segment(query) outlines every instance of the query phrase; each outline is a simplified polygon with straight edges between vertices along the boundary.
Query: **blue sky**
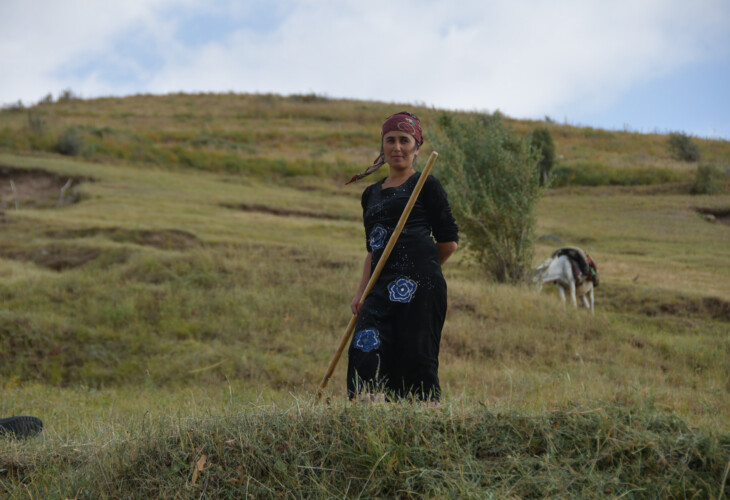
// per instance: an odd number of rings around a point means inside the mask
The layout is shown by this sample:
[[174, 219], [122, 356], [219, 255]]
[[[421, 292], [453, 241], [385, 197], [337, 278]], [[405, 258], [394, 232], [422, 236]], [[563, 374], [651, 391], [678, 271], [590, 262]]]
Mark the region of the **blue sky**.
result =
[[634, 86], [627, 91], [608, 108], [585, 113], [579, 119], [587, 124], [599, 124], [606, 128], [635, 130], [641, 132], [661, 132], [686, 130], [703, 137], [723, 137], [730, 140], [730, 58], [686, 65], [672, 73]]
[[683, 131], [696, 136], [730, 138], [730, 0], [616, 0], [611, 2], [588, 0], [520, 0], [500, 1], [466, 0], [456, 3], [446, 0], [357, 0], [130, 0], [115, 3], [84, 0], [2, 0], [0, 8], [0, 105], [21, 101], [28, 105], [69, 88], [82, 97], [119, 96], [143, 93], [204, 92], [315, 93], [330, 96], [407, 104], [414, 103], [446, 109], [499, 111], [514, 118], [551, 119], [590, 127], [645, 132]]

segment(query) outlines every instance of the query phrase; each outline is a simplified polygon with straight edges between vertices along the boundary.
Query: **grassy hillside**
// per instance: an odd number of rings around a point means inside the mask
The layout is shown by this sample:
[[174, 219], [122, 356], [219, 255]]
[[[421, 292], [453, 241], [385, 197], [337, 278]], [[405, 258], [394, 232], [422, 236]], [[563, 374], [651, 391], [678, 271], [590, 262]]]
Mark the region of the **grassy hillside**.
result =
[[[697, 166], [670, 159], [665, 136], [591, 130], [550, 123], [563, 167], [605, 176], [599, 186], [569, 186], [550, 190], [539, 206], [537, 262], [563, 244], [588, 248], [602, 272], [594, 316], [560, 306], [556, 292], [490, 284], [465, 252], [458, 252], [445, 268], [450, 304], [442, 343], [441, 376], [446, 398], [442, 409], [429, 413], [413, 408], [356, 409], [344, 403], [344, 358], [330, 383], [331, 411], [310, 401], [349, 318], [349, 302], [358, 282], [365, 250], [358, 199], [363, 186], [341, 184], [375, 158], [381, 119], [404, 106], [323, 99], [315, 96], [171, 95], [55, 102], [0, 113], [0, 415], [36, 414], [45, 420], [44, 434], [29, 442], [0, 441], [0, 490], [12, 497], [36, 496], [149, 496], [149, 491], [166, 491], [165, 496], [199, 497], [207, 472], [211, 491], [272, 496], [308, 484], [310, 494], [385, 496], [417, 494], [479, 496], [480, 487], [500, 495], [585, 497], [591, 489], [609, 494], [719, 497], [730, 458], [730, 238], [729, 194], [691, 196], [688, 189]], [[704, 161], [720, 166], [730, 163], [729, 143], [697, 139]], [[402, 438], [412, 448], [400, 449], [383, 422], [408, 418], [419, 431], [407, 427]], [[271, 453], [291, 422], [299, 423], [283, 458]], [[337, 435], [356, 426], [362, 433], [329, 448], [320, 432]], [[459, 448], [444, 448], [451, 438], [442, 430], [456, 421], [465, 444]], [[494, 455], [477, 452], [485, 435], [497, 436]], [[554, 419], [589, 436], [570, 442]], [[54, 153], [62, 138], [80, 145], [73, 155]], [[415, 108], [429, 130], [437, 110]], [[539, 124], [509, 120], [521, 135]], [[211, 460], [192, 481], [195, 465], [203, 454]], [[595, 442], [595, 454], [573, 454]], [[252, 469], [250, 456], [268, 457]], [[419, 434], [440, 444], [424, 446]], [[536, 431], [543, 444], [532, 447]]]
[[[0, 113], [0, 147], [17, 151], [62, 151], [66, 154], [92, 159], [127, 161], [173, 168], [190, 168], [210, 171], [253, 174], [262, 177], [287, 177], [303, 175], [341, 179], [341, 174], [370, 163], [377, 153], [379, 127], [384, 117], [403, 108], [411, 109], [421, 117], [426, 134], [425, 153], [429, 152], [428, 134], [435, 133], [435, 116], [441, 111], [420, 106], [336, 100], [313, 95], [292, 96], [229, 94], [170, 95], [84, 100], [74, 98], [38, 104], [30, 108], [11, 108]], [[508, 121], [515, 131], [523, 135], [538, 126], [548, 127], [555, 138], [559, 162], [555, 181], [561, 184], [611, 184], [626, 185], [689, 182], [697, 165], [672, 159], [666, 135], [608, 131], [551, 122]], [[730, 142], [695, 138], [703, 162], [724, 168], [730, 166]]]

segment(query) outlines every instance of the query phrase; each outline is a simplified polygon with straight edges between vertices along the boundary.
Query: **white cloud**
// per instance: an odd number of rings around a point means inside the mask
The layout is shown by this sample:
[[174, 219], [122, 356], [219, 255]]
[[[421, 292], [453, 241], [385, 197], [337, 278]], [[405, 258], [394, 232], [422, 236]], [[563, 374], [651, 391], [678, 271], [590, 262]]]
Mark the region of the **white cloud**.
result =
[[[633, 85], [655, 79], [699, 60], [729, 56], [730, 4], [725, 0], [617, 0], [613, 2], [572, 0], [521, 0], [500, 2], [431, 0], [374, 1], [292, 0], [285, 2], [216, 2], [161, 0], [108, 3], [73, 0], [64, 3], [14, 0], [0, 6], [0, 65], [5, 76], [0, 81], [0, 102], [40, 99], [46, 92], [71, 86], [85, 96], [147, 92], [162, 93], [183, 90], [293, 93], [316, 92], [333, 96], [424, 103], [446, 108], [500, 110], [512, 116], [541, 116], [569, 110], [594, 110], [605, 107]], [[179, 28], [183, 17], [207, 12], [226, 13], [239, 21], [242, 28], [227, 31], [192, 47]], [[139, 62], [134, 54], [114, 53], [127, 42], [121, 37], [131, 30], [148, 42], [142, 47], [158, 61], [154, 63]], [[80, 68], [83, 60], [103, 60], [131, 77], [125, 80], [107, 75], [104, 69]], [[279, 22], [270, 29], [257, 29], [251, 18], [268, 9], [273, 9]]]
[[[190, 4], [171, 0], [127, 0], [123, 2], [99, 2], [79, 0], [67, 0], [63, 2], [36, 0], [11, 0], [0, 3], [0, 66], [3, 76], [0, 80], [0, 100], [7, 101], [18, 99], [31, 100], [36, 99], [51, 91], [58, 91], [73, 84], [84, 86], [83, 78], [72, 81], [61, 79], [55, 74], [65, 66], [83, 63], [84, 59], [107, 54], [112, 49], [114, 37], [133, 26], [140, 26], [151, 33], [165, 25], [157, 16], [158, 12], [173, 3]], [[93, 70], [88, 78], [94, 79]]]

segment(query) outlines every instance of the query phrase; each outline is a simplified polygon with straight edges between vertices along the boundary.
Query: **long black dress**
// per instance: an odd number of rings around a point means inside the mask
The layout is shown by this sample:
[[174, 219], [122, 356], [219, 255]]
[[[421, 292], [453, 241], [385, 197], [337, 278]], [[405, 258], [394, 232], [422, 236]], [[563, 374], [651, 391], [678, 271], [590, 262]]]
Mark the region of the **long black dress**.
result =
[[[358, 319], [348, 353], [347, 389], [351, 399], [359, 392], [385, 392], [390, 397], [410, 397], [437, 400], [441, 397], [438, 373], [438, 358], [441, 335], [447, 309], [447, 287], [441, 271], [440, 256], [435, 242], [458, 241], [458, 230], [450, 209], [445, 191], [437, 179], [431, 175], [426, 181], [399, 238], [374, 287], [365, 300]], [[366, 234], [366, 248], [372, 255], [371, 273], [375, 268], [421, 174], [417, 172], [399, 186], [382, 189], [383, 180], [367, 187], [362, 196], [363, 216]]]

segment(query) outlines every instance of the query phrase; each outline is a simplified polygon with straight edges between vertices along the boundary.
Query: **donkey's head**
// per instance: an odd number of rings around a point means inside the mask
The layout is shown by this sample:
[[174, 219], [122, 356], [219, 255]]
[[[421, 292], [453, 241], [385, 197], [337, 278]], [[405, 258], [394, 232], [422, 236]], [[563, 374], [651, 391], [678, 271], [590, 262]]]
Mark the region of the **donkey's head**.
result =
[[551, 257], [546, 260], [532, 271], [531, 282], [534, 284], [541, 286], [545, 275], [550, 265], [555, 258]]

